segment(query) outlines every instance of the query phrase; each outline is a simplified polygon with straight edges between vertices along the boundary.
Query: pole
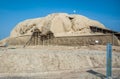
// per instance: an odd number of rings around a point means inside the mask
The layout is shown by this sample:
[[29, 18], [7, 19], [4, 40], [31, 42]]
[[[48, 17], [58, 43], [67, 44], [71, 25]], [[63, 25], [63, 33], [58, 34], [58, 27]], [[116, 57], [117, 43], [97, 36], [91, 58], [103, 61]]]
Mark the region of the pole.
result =
[[107, 55], [106, 60], [106, 69], [107, 67], [106, 73], [107, 79], [111, 79], [112, 77], [112, 44], [108, 43], [107, 44], [107, 52], [106, 57]]

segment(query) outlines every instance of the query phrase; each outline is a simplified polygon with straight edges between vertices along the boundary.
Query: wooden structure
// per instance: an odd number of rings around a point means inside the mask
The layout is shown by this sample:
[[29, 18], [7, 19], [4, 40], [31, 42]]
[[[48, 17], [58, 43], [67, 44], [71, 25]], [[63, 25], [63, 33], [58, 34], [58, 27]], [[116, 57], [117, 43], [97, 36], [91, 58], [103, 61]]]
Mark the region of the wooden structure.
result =
[[112, 34], [115, 35], [120, 41], [120, 32], [118, 32], [111, 30], [107, 29], [94, 26], [90, 26], [91, 32], [95, 33], [95, 32], [99, 33], [108, 34]]
[[113, 34], [118, 33], [118, 32], [107, 29], [94, 26], [90, 26], [91, 31], [93, 32], [97, 32], [106, 34], [109, 33]]
[[44, 41], [47, 40], [48, 40], [54, 37], [53, 33], [50, 31], [47, 32], [47, 34], [42, 34], [42, 31], [41, 33], [39, 29], [34, 29], [33, 33], [32, 33], [31, 37], [26, 43], [24, 46], [24, 47], [28, 45], [40, 45], [44, 44]]

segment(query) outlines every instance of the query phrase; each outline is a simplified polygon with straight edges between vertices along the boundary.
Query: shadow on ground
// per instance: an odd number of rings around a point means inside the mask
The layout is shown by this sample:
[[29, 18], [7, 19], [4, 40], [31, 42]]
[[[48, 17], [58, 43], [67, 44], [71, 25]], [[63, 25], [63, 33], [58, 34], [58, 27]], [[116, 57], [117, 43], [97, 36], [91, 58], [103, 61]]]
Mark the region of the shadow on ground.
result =
[[100, 79], [105, 79], [107, 77], [105, 75], [92, 70], [90, 70], [86, 71], [96, 76], [102, 78]]

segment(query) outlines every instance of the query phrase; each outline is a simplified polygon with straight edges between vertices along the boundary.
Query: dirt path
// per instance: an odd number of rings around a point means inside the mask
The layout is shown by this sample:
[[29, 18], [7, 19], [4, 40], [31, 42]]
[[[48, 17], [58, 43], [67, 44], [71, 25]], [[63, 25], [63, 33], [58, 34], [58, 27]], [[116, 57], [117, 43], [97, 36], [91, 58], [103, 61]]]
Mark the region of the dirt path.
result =
[[[105, 73], [105, 69], [103, 68], [99, 68], [95, 69], [91, 69], [86, 71], [65, 71], [57, 72], [59, 71], [53, 72], [51, 72], [47, 73], [49, 72], [45, 73], [28, 73], [25, 75], [23, 75], [21, 74], [22, 75], [16, 74], [13, 76], [6, 76], [4, 75], [0, 77], [0, 79], [105, 79], [106, 78]], [[120, 73], [120, 68], [114, 68], [113, 71], [113, 77], [111, 78], [116, 79], [120, 79], [120, 75], [119, 71]]]

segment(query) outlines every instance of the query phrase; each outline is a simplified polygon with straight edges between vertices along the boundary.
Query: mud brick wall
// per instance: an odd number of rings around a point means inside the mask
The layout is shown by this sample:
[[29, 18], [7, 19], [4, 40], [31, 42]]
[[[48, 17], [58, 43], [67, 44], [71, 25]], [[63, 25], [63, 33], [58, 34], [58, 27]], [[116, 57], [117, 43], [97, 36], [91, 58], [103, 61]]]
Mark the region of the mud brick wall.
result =
[[[102, 45], [107, 45], [105, 44], [109, 42], [112, 43], [114, 45], [120, 45], [118, 41], [119, 41], [117, 37], [109, 34], [110, 35], [94, 35], [80, 36], [73, 36], [59, 37], [54, 37], [50, 39], [47, 39], [41, 40], [40, 36], [39, 38], [35, 36], [36, 37], [32, 37], [33, 38], [29, 41], [30, 38], [31, 38], [31, 36], [27, 36], [14, 38], [10, 38], [8, 42], [9, 44], [14, 45], [25, 45], [28, 41], [30, 42], [25, 46], [32, 45], [60, 45], [73, 46], [77, 46], [92, 45], [97, 45], [95, 44]], [[98, 43], [94, 42], [97, 41], [98, 41]]]
[[[113, 44], [114, 45], [119, 45], [117, 37], [112, 35], [90, 35], [88, 36], [75, 36], [61, 37], [57, 37], [52, 39], [46, 40], [44, 40], [42, 44], [47, 45], [51, 44], [50, 45], [52, 44], [53, 45], [63, 45], [76, 46], [91, 45], [96, 45], [94, 44], [102, 45], [106, 45], [108, 42]], [[98, 43], [94, 42], [97, 41], [98, 41]]]

